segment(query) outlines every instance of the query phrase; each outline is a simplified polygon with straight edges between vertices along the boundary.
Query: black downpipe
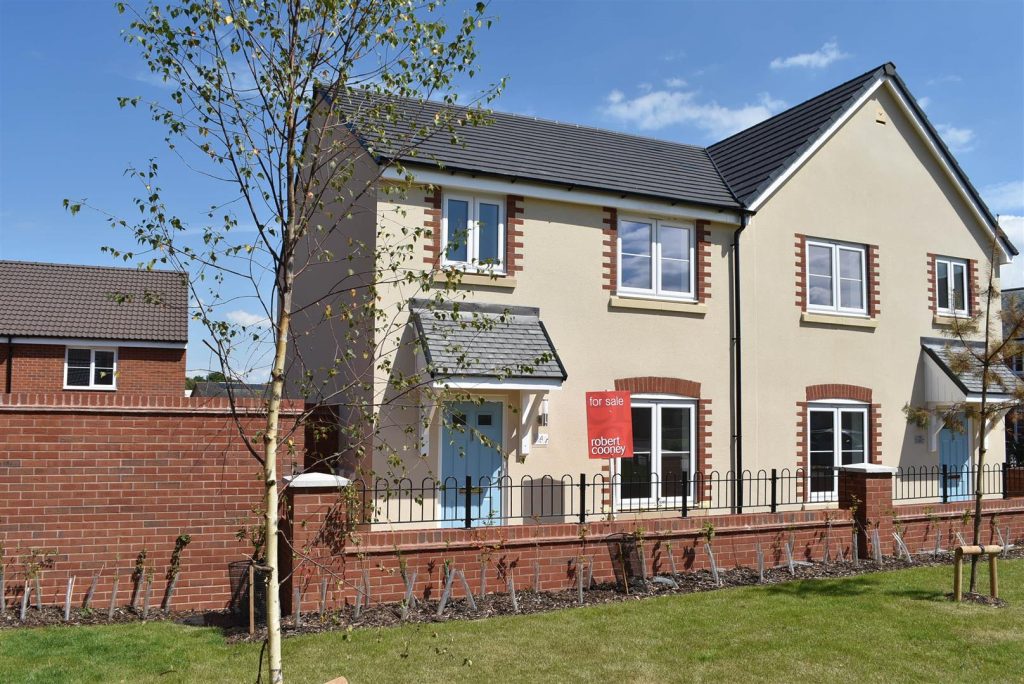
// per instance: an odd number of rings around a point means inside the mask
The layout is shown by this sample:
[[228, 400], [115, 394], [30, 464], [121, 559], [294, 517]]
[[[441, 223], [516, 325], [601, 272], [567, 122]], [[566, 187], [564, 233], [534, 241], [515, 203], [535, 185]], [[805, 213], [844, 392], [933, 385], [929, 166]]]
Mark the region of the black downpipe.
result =
[[735, 426], [733, 438], [735, 451], [735, 466], [736, 472], [734, 497], [736, 513], [743, 513], [744, 496], [743, 487], [743, 454], [742, 399], [741, 288], [740, 265], [740, 236], [748, 225], [749, 214], [743, 213], [739, 227], [734, 234], [733, 246], [733, 309], [734, 319], [732, 340], [734, 353], [734, 386]]
[[6, 369], [6, 393], [10, 394], [12, 391], [13, 356], [13, 337], [8, 335], [7, 344]]

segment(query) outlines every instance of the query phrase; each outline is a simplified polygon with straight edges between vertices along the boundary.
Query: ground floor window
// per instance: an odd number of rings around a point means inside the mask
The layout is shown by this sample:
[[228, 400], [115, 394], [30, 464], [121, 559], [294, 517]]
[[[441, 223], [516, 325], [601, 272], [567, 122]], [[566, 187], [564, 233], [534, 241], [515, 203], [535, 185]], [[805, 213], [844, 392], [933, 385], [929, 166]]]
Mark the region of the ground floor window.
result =
[[836, 497], [838, 476], [835, 470], [836, 466], [867, 462], [867, 437], [868, 411], [866, 406], [835, 406], [821, 405], [808, 408], [809, 437], [808, 472], [810, 500], [830, 500]]
[[621, 483], [620, 498], [624, 508], [669, 505], [674, 501], [693, 494], [692, 475], [694, 471], [694, 404], [678, 400], [648, 400], [634, 397], [632, 404], [633, 458], [619, 461]]

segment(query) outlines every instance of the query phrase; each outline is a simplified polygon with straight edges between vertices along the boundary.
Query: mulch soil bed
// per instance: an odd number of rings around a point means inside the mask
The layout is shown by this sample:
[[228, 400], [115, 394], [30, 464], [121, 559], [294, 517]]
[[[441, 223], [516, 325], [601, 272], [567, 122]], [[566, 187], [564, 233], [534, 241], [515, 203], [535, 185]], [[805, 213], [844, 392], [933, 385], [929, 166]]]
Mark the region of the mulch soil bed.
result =
[[[450, 598], [441, 616], [437, 616], [438, 600], [416, 601], [403, 620], [400, 604], [376, 604], [361, 610], [357, 618], [353, 606], [327, 611], [322, 615], [315, 609], [303, 614], [297, 629], [292, 615], [284, 616], [283, 626], [285, 635], [309, 634], [335, 630], [388, 627], [406, 623], [427, 623], [481, 619], [501, 615], [541, 613], [580, 606], [577, 585], [560, 591], [540, 592], [516, 590], [517, 612], [509, 595], [504, 593], [475, 596], [475, 610], [467, 599], [460, 583], [455, 581]], [[787, 566], [764, 569], [764, 583], [760, 582], [757, 570], [745, 567], [719, 570], [719, 584], [708, 570], [688, 571], [672, 576], [664, 574], [658, 576], [673, 581], [633, 578], [627, 595], [621, 582], [595, 584], [583, 592], [583, 605], [595, 605], [761, 584], [779, 584], [798, 580], [839, 578], [907, 568], [952, 564], [953, 553], [915, 555], [913, 563], [897, 557], [884, 557], [880, 565], [871, 560], [798, 563], [791, 573]], [[171, 620], [190, 625], [215, 626], [223, 629], [230, 642], [263, 641], [266, 631], [259, 627], [251, 637], [236, 616], [226, 611], [163, 611], [151, 609], [147, 618], [143, 618], [142, 611], [125, 607], [116, 609], [110, 619], [106, 609], [72, 608], [69, 621], [65, 621], [63, 606], [29, 607], [24, 623], [20, 619], [20, 609], [9, 606], [0, 618], [0, 629], [66, 625], [92, 625]], [[1006, 606], [1005, 601], [965, 591], [964, 601], [996, 607]], [[1024, 547], [1003, 552], [1001, 559], [1024, 559]]]

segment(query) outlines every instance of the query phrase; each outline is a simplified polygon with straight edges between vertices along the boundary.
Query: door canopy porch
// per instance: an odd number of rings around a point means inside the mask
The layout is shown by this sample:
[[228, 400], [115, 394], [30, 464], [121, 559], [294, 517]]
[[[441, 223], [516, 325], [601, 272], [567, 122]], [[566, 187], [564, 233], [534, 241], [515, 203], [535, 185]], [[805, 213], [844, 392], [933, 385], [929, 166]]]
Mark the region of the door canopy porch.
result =
[[[925, 400], [929, 405], [938, 406], [962, 403], [977, 403], [981, 401], [983, 387], [981, 362], [974, 356], [984, 354], [984, 344], [980, 342], [963, 343], [959, 341], [939, 338], [921, 338], [921, 344], [926, 366], [925, 385]], [[990, 376], [986, 394], [989, 401], [996, 402], [1010, 401], [1020, 381], [1009, 368], [1001, 364], [995, 364], [990, 369]], [[962, 369], [966, 360], [966, 370]]]
[[519, 390], [536, 393], [559, 389], [568, 376], [539, 314], [539, 308], [481, 303], [437, 303], [430, 300], [414, 299], [410, 303], [411, 317], [433, 385], [438, 389], [487, 390]]

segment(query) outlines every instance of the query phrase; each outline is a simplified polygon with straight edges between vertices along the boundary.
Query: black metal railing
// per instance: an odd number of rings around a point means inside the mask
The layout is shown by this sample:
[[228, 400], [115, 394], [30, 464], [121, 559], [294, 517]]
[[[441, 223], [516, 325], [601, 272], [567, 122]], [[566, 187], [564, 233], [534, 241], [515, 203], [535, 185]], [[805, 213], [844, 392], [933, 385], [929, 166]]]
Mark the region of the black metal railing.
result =
[[893, 501], [901, 501], [932, 499], [944, 503], [967, 500], [974, 497], [976, 485], [980, 484], [984, 495], [1006, 495], [1007, 489], [1006, 477], [1009, 469], [1002, 464], [984, 465], [980, 470], [973, 466], [966, 466], [959, 468], [946, 465], [938, 466], [907, 466], [898, 468], [893, 478]]
[[[357, 480], [352, 485], [352, 518], [356, 523], [427, 524], [469, 528], [519, 521], [526, 523], [575, 522], [582, 524], [618, 513], [671, 512], [686, 518], [695, 508], [707, 512], [773, 512], [815, 501], [835, 501], [837, 492], [837, 475], [833, 468], [807, 469], [743, 471], [738, 477], [732, 472], [689, 475], [686, 471], [674, 479], [626, 479], [619, 475], [573, 475], [512, 478], [425, 478], [416, 483], [408, 478], [376, 479], [372, 484]], [[737, 488], [742, 488], [742, 511], [736, 505]]]

